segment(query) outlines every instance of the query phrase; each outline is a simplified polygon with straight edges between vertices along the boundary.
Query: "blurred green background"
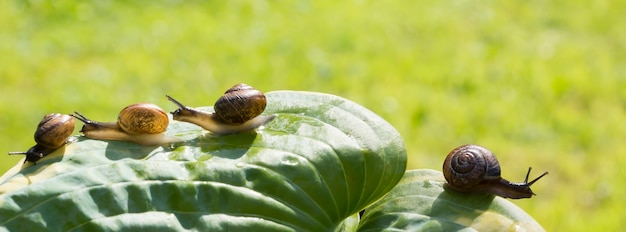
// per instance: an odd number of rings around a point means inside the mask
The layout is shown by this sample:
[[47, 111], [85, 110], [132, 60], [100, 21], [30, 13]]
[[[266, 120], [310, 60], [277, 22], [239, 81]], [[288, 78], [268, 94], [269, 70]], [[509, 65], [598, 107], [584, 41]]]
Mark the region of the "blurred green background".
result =
[[[424, 168], [440, 170], [445, 155], [458, 144], [475, 143], [488, 147], [498, 155], [505, 179], [522, 181], [529, 165], [534, 167], [533, 178], [545, 170], [551, 173], [535, 185], [536, 198], [513, 201], [536, 219], [549, 231], [625, 231], [626, 211], [622, 200], [626, 195], [626, 150], [623, 144], [626, 136], [626, 33], [624, 29], [626, 2], [614, 0], [596, 1], [420, 1], [175, 1], [45, 1], [0, 0], [0, 114], [0, 146], [5, 152], [26, 150], [34, 144], [32, 136], [38, 122], [46, 113], [78, 111], [96, 120], [114, 120], [122, 107], [135, 102], [152, 102], [170, 111], [176, 108], [163, 96], [168, 93], [191, 106], [212, 105], [225, 89], [241, 81], [265, 91], [289, 89], [331, 93], [353, 100], [379, 114], [399, 130], [405, 140], [411, 169]], [[7, 156], [2, 157], [1, 172], [16, 164], [23, 157]]]

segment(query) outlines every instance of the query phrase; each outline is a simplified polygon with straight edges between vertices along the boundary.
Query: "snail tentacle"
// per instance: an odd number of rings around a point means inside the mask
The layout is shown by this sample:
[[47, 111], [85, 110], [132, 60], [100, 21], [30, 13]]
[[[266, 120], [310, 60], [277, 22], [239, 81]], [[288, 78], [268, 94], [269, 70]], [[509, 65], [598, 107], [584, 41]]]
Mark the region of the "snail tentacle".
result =
[[35, 164], [40, 159], [52, 153], [69, 142], [69, 138], [74, 129], [74, 119], [69, 115], [55, 113], [46, 115], [40, 122], [34, 134], [34, 139], [37, 144], [24, 152], [9, 152], [8, 155], [26, 155], [25, 162], [29, 161]]
[[224, 95], [217, 100], [214, 106], [215, 112], [205, 112], [194, 109], [185, 105], [168, 95], [165, 96], [172, 102], [178, 106], [178, 109], [171, 113], [174, 120], [195, 124], [215, 134], [219, 135], [243, 132], [253, 130], [273, 120], [277, 115], [269, 115], [263, 116], [261, 115], [266, 106], [266, 99], [262, 92], [244, 84], [238, 84], [227, 90]]
[[101, 140], [107, 140], [128, 141], [145, 146], [153, 146], [181, 142], [184, 140], [178, 138], [165, 135], [164, 133], [169, 123], [167, 115], [161, 108], [153, 104], [145, 103], [139, 103], [127, 106], [119, 113], [117, 122], [102, 122], [94, 121], [75, 111], [72, 116], [85, 123], [81, 130], [85, 137]]
[[544, 172], [543, 174], [529, 182], [528, 181], [531, 169], [530, 166], [523, 183], [511, 182], [500, 177], [500, 166], [494, 154], [486, 148], [476, 145], [464, 145], [454, 149], [449, 153], [444, 162], [443, 168], [444, 176], [447, 182], [446, 187], [459, 192], [466, 192], [487, 193], [513, 199], [529, 198], [536, 194], [530, 188], [533, 184], [544, 176], [549, 172]]

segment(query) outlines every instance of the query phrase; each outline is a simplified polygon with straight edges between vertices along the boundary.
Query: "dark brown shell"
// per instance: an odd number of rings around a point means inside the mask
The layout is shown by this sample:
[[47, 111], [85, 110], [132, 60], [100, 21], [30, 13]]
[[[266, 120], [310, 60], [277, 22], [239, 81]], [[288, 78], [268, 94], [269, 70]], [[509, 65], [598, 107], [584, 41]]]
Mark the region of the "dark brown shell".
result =
[[129, 134], [156, 134], [165, 132], [169, 123], [169, 119], [166, 112], [156, 105], [149, 103], [136, 103], [126, 107], [118, 114], [118, 126], [124, 131]]
[[36, 131], [34, 135], [35, 142], [40, 146], [48, 148], [59, 148], [65, 144], [69, 136], [73, 133], [74, 129], [74, 120], [71, 116], [63, 114], [56, 113], [52, 113], [45, 116], [38, 125]]
[[444, 162], [443, 169], [444, 176], [448, 183], [454, 187], [460, 189], [469, 189], [481, 182], [495, 180], [499, 179], [501, 174], [498, 160], [492, 152], [485, 148], [477, 145], [464, 145], [456, 148], [449, 153]]
[[217, 100], [214, 106], [215, 112], [219, 120], [232, 125], [240, 124], [260, 115], [265, 110], [266, 104], [266, 97], [262, 92], [242, 83], [234, 86], [227, 90], [222, 97]]

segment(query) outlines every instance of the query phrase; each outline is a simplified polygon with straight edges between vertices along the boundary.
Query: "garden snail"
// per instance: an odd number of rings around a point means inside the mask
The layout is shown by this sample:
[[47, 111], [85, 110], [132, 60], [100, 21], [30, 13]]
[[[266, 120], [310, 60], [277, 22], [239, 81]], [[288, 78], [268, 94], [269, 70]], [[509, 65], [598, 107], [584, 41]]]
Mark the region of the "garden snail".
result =
[[216, 134], [224, 134], [235, 133], [252, 130], [265, 124], [274, 119], [277, 115], [259, 116], [265, 110], [266, 104], [266, 97], [262, 92], [251, 87], [245, 84], [237, 84], [226, 91], [223, 96], [218, 99], [214, 105], [215, 113], [202, 112], [186, 106], [166, 94], [167, 98], [179, 107], [176, 111], [172, 112], [174, 120], [192, 123]]
[[101, 122], [93, 121], [76, 111], [72, 116], [85, 123], [80, 131], [88, 138], [103, 140], [107, 140], [130, 141], [141, 145], [148, 146], [160, 145], [169, 143], [182, 142], [180, 139], [164, 135], [169, 122], [167, 114], [159, 107], [153, 104], [147, 103], [138, 103], [127, 106], [119, 113], [117, 122]]
[[35, 141], [37, 144], [25, 152], [9, 152], [9, 155], [24, 154], [26, 157], [24, 162], [29, 161], [35, 163], [40, 159], [68, 143], [68, 139], [74, 129], [74, 121], [72, 117], [65, 114], [53, 113], [45, 116], [38, 125], [34, 137]]
[[535, 195], [529, 187], [539, 179], [548, 174], [548, 171], [528, 183], [528, 179], [531, 169], [530, 167], [523, 183], [512, 183], [500, 177], [500, 166], [494, 154], [486, 148], [476, 145], [463, 145], [452, 150], [445, 159], [443, 166], [443, 170], [444, 176], [447, 182], [446, 186], [453, 190], [461, 192], [468, 192], [487, 193], [513, 199], [529, 198]]

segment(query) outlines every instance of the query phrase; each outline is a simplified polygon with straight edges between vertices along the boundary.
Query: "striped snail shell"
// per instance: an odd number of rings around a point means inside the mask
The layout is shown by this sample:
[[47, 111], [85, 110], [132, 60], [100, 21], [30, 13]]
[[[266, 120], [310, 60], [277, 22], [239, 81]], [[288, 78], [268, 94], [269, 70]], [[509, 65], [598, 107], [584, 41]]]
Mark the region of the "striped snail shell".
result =
[[529, 167], [525, 180], [521, 183], [510, 182], [500, 177], [501, 172], [499, 163], [495, 155], [485, 147], [470, 144], [457, 147], [450, 152], [446, 158], [443, 165], [443, 173], [447, 182], [446, 187], [455, 191], [462, 192], [487, 193], [513, 199], [529, 198], [536, 194], [529, 188], [538, 180], [549, 173], [547, 171], [530, 182], [528, 180], [531, 168]]
[[214, 106], [214, 112], [203, 112], [186, 106], [168, 95], [165, 95], [168, 99], [179, 107], [176, 111], [172, 112], [174, 120], [192, 123], [197, 125], [215, 134], [227, 134], [243, 132], [253, 130], [269, 122], [274, 119], [276, 115], [261, 116], [266, 106], [266, 97], [262, 92], [242, 83], [229, 88], [216, 102]]
[[50, 113], [52, 114], [45, 115], [38, 125], [34, 135], [34, 139], [37, 144], [25, 152], [9, 152], [10, 155], [21, 154], [26, 155], [26, 158], [24, 162], [29, 161], [35, 163], [40, 159], [55, 151], [68, 143], [68, 139], [73, 132], [75, 124], [73, 119], [70, 115], [55, 113]]
[[183, 140], [162, 134], [166, 131], [169, 120], [166, 112], [156, 105], [149, 103], [136, 103], [126, 107], [119, 113], [117, 122], [100, 122], [91, 120], [76, 111], [72, 116], [85, 123], [80, 131], [88, 138], [103, 140], [109, 140], [128, 141], [147, 146], [161, 145], [170, 143], [181, 142]]

